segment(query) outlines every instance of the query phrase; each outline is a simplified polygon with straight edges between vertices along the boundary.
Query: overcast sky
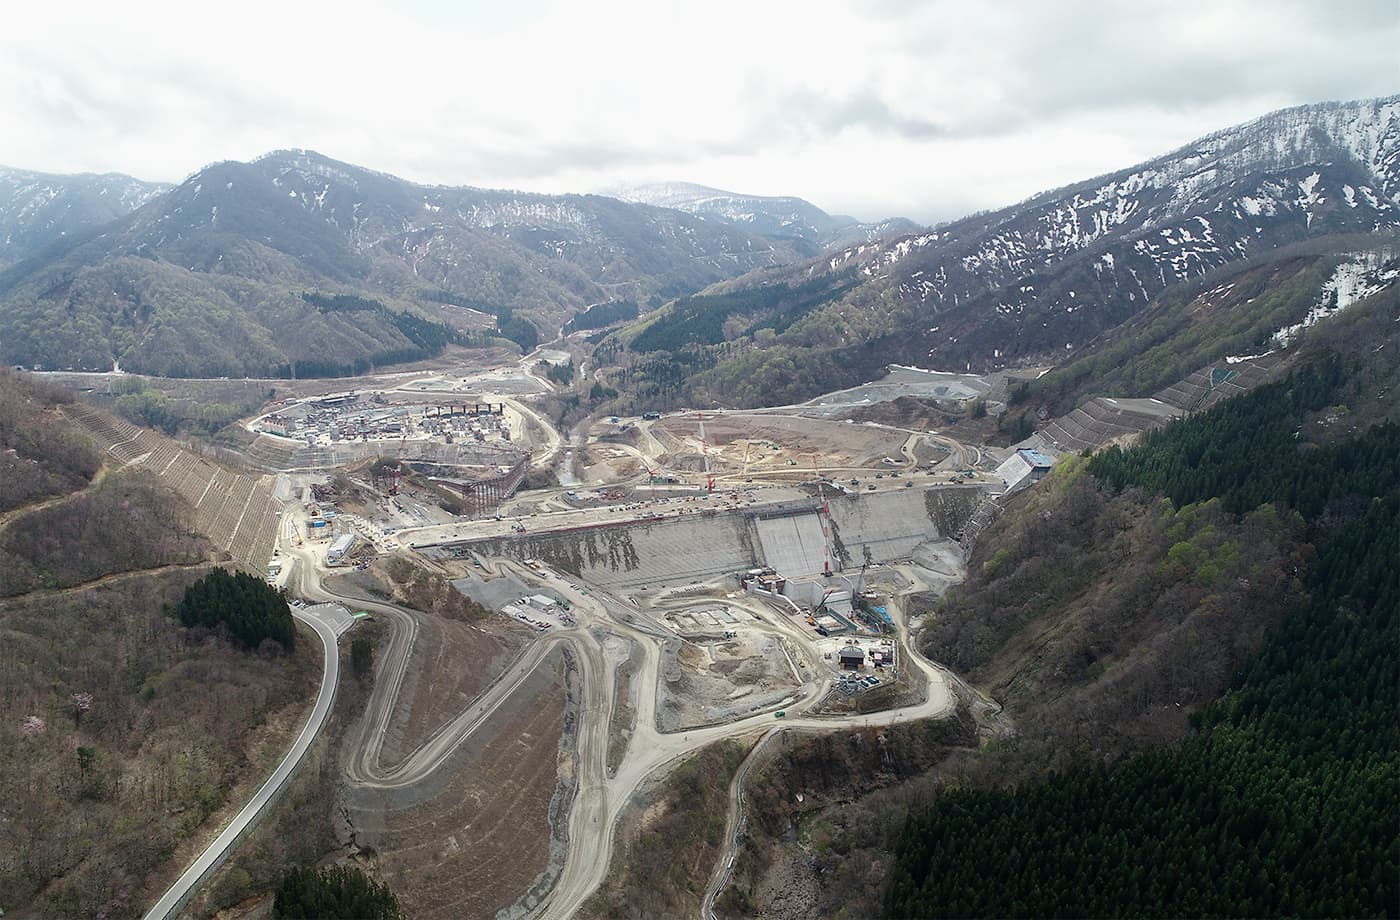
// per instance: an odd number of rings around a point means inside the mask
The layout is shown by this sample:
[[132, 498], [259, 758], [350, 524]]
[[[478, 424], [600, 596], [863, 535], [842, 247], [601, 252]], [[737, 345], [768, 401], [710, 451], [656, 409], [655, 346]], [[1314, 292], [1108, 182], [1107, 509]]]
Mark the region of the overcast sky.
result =
[[177, 181], [211, 161], [250, 158], [277, 148], [304, 148], [422, 182], [585, 192], [619, 183], [677, 179], [751, 193], [800, 195], [826, 209], [868, 219], [899, 214], [929, 223], [1020, 200], [1038, 191], [1138, 162], [1214, 130], [1293, 104], [1400, 92], [1400, 4], [1395, 0], [1212, 2], [856, 2], [529, 0], [377, 2], [370, 0], [253, 0], [221, 5], [181, 2], [53, 3], [8, 4], [0, 44], [0, 164], [49, 172], [120, 171], [145, 179]]

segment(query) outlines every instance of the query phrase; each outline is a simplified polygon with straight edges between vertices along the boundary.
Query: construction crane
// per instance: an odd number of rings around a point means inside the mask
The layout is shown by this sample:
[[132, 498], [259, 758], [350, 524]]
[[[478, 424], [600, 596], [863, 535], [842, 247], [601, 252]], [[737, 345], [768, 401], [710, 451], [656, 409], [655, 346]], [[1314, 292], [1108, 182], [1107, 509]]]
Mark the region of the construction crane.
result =
[[820, 507], [819, 520], [823, 536], [824, 556], [824, 563], [823, 576], [829, 578], [833, 576], [831, 565], [831, 540], [829, 523], [830, 519], [829, 508], [825, 494], [823, 479], [817, 464], [816, 455], [814, 454], [813, 461], [820, 501]]
[[826, 629], [817, 622], [816, 615], [824, 613], [829, 614], [830, 612], [826, 607], [827, 600], [837, 589], [833, 587], [825, 589], [819, 602], [811, 609], [806, 618], [809, 625], [817, 629], [820, 635], [827, 635]]
[[401, 472], [401, 466], [374, 465], [371, 469], [371, 477], [374, 488], [383, 495], [392, 496], [398, 494], [400, 486]]
[[701, 442], [707, 493], [713, 493], [715, 485], [715, 478], [711, 471], [708, 450], [708, 446], [705, 435], [704, 426], [703, 413], [697, 410], [697, 417], [699, 421], [699, 436]]

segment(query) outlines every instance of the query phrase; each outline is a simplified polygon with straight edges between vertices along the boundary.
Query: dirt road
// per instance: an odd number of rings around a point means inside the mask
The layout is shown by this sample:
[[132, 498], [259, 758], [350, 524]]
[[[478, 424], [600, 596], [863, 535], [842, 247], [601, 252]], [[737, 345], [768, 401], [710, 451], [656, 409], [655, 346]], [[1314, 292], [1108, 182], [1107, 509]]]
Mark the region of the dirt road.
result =
[[[774, 724], [771, 712], [678, 733], [661, 733], [656, 727], [655, 705], [660, 656], [655, 634], [643, 632], [614, 620], [614, 626], [638, 640], [645, 653], [636, 678], [641, 685], [635, 732], [616, 774], [609, 780], [606, 769], [607, 725], [611, 704], [591, 697], [586, 720], [593, 719], [580, 737], [580, 790], [570, 822], [569, 850], [564, 871], [550, 896], [535, 915], [541, 918], [566, 918], [573, 915], [604, 879], [610, 862], [617, 819], [633, 793], [658, 769], [702, 747], [722, 739], [770, 730]], [[824, 696], [823, 687], [809, 681], [795, 701], [786, 705], [785, 726], [820, 731], [887, 725], [897, 721], [944, 717], [952, 712], [955, 702], [941, 669], [905, 648], [903, 657], [929, 680], [929, 691], [924, 703], [865, 715], [830, 717], [800, 715]], [[604, 608], [617, 609], [631, 618], [619, 602], [609, 598]], [[595, 720], [592, 706], [596, 701], [601, 707]]]
[[715, 901], [729, 881], [738, 849], [739, 836], [743, 823], [743, 785], [750, 770], [770, 740], [783, 729], [771, 728], [758, 741], [740, 764], [729, 786], [729, 804], [724, 837], [725, 843], [702, 900], [701, 915], [706, 920], [714, 916], [713, 907]]
[[[380, 659], [379, 671], [346, 768], [347, 782], [388, 790], [417, 783], [441, 767], [560, 645], [569, 647], [578, 666], [582, 694], [578, 743], [577, 791], [568, 818], [568, 847], [561, 874], [552, 890], [531, 914], [542, 919], [572, 916], [602, 882], [609, 868], [618, 819], [635, 791], [651, 776], [669, 764], [721, 739], [767, 733], [775, 727], [772, 711], [719, 724], [670, 733], [659, 731], [656, 712], [662, 640], [674, 637], [670, 631], [604, 591], [573, 588], [567, 580], [501, 559], [486, 560], [488, 572], [510, 575], [529, 587], [547, 588], [569, 600], [578, 626], [538, 638], [481, 694], [437, 729], [426, 741], [395, 764], [384, 764], [381, 752], [418, 634], [417, 614], [390, 604], [339, 597], [323, 585], [313, 552], [305, 547], [288, 551], [302, 559], [300, 593], [315, 600], [340, 600], [383, 617], [391, 625], [390, 638]], [[826, 693], [825, 682], [810, 678], [780, 706], [786, 710], [783, 726], [818, 731], [885, 725], [895, 721], [942, 717], [953, 711], [954, 700], [944, 673], [903, 644], [903, 660], [925, 677], [930, 690], [922, 703], [884, 712], [836, 717], [805, 715]], [[603, 644], [614, 636], [634, 641], [642, 654], [632, 679], [637, 684], [635, 731], [612, 777], [608, 771], [609, 737], [614, 705], [615, 666], [603, 650]], [[802, 643], [806, 639], [777, 616], [770, 621]]]

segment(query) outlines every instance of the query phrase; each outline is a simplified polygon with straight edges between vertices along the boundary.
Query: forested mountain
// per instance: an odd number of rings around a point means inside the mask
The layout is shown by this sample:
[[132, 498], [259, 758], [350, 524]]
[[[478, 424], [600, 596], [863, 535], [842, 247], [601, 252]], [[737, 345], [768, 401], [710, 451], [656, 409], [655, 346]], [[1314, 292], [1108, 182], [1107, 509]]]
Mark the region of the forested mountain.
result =
[[1282, 352], [1334, 325], [1336, 315], [1377, 298], [1394, 312], [1400, 301], [1400, 241], [1392, 234], [1335, 236], [1284, 247], [1215, 270], [1202, 277], [1167, 289], [1134, 317], [1107, 332], [1041, 378], [1028, 383], [1018, 396], [1027, 408], [1044, 408], [1050, 415], [1064, 414], [1089, 395], [1145, 397], [1188, 375], [1193, 369], [1214, 363], [1227, 370], [1247, 356]]
[[[268, 768], [259, 750], [281, 748], [280, 727], [300, 724], [321, 672], [320, 647], [277, 656], [240, 651], [216, 629], [188, 629], [170, 614], [190, 585], [212, 570], [218, 550], [194, 529], [195, 510], [160, 477], [140, 467], [103, 464], [105, 455], [73, 419], [72, 396], [26, 375], [0, 368], [0, 722], [0, 897], [8, 915], [47, 917], [128, 917], [155, 900], [186, 863], [185, 849], [217, 832], [205, 820], [260, 781]], [[230, 633], [247, 641], [245, 611], [240, 604]], [[235, 582], [270, 591], [262, 580], [241, 574]], [[281, 624], [290, 627], [285, 599], [272, 592], [281, 609]]]
[[[914, 597], [909, 612], [919, 646], [1001, 707], [983, 719], [977, 750], [942, 754], [913, 774], [889, 765], [844, 772], [839, 759], [794, 796], [761, 768], [750, 777], [750, 825], [762, 828], [742, 850], [727, 897], [733, 914], [781, 917], [816, 889], [822, 915], [874, 916], [882, 896], [887, 917], [1382, 915], [1400, 901], [1400, 834], [1393, 819], [1400, 776], [1400, 634], [1395, 559], [1400, 558], [1400, 292], [1360, 285], [1352, 305], [1304, 330], [1277, 361], [1277, 380], [1144, 437], [1137, 448], [1064, 458], [1044, 481], [1002, 500], [1003, 510], [971, 548], [965, 581], [943, 597]], [[1129, 329], [1143, 350], [1102, 351], [1044, 390], [1034, 386], [1015, 410], [1068, 393], [1113, 392], [1134, 374], [1153, 375], [1159, 347], [1196, 361], [1210, 336], [1225, 341], [1253, 325], [1274, 330], [1281, 305], [1293, 298], [1314, 304], [1318, 287], [1345, 263], [1366, 274], [1351, 241], [1336, 248], [1304, 248], [1206, 279], [1171, 303], [1161, 298], [1152, 321]], [[892, 732], [879, 750], [899, 748]]]
[[[249, 162], [212, 164], [134, 212], [92, 233], [60, 243], [0, 274], [0, 349], [6, 362], [86, 369], [124, 368], [174, 376], [309, 373], [397, 360], [415, 344], [391, 318], [418, 305], [454, 305], [494, 314], [509, 310], [543, 332], [555, 330], [577, 310], [614, 299], [656, 302], [759, 267], [785, 263], [814, 250], [801, 240], [776, 240], [684, 213], [596, 196], [556, 196], [420, 185], [302, 151], [282, 151]], [[304, 291], [349, 294], [383, 303], [387, 311], [328, 315], [301, 300]], [[239, 355], [228, 355], [228, 341], [244, 343]]]
[[145, 182], [121, 174], [101, 174], [57, 175], [0, 167], [0, 269], [26, 258], [58, 240], [79, 235], [128, 214], [170, 188], [167, 184]]
[[[836, 370], [859, 379], [889, 361], [950, 370], [983, 370], [1036, 360], [1056, 363], [1135, 315], [1166, 289], [1278, 247], [1337, 234], [1388, 232], [1400, 226], [1400, 96], [1383, 99], [1312, 105], [1286, 110], [1213, 134], [1150, 162], [1042, 194], [1009, 208], [970, 217], [918, 234], [857, 245], [806, 263], [753, 274], [699, 295], [743, 300], [705, 334], [653, 335], [632, 348], [685, 347], [680, 377], [713, 368], [701, 387], [678, 398], [745, 402], [747, 398], [727, 388], [762, 376], [765, 361], [778, 362], [783, 379], [821, 379], [820, 386], [853, 384]], [[680, 324], [695, 297], [648, 320], [653, 327]], [[676, 376], [676, 368], [664, 367], [657, 374]]]
[[[1102, 759], [1084, 760], [1065, 772], [1023, 782], [1013, 791], [991, 788], [950, 789], [910, 822], [901, 841], [886, 904], [889, 916], [1167, 916], [1386, 916], [1400, 901], [1400, 708], [1400, 509], [1400, 427], [1393, 417], [1355, 437], [1328, 437], [1326, 421], [1356, 387], [1353, 362], [1334, 357], [1152, 434], [1128, 451], [1113, 449], [1090, 460], [1081, 471], [1107, 493], [1132, 488], [1141, 502], [1165, 495], [1160, 513], [1176, 539], [1149, 580], [1170, 580], [1205, 592], [1183, 611], [1180, 589], [1162, 593], [1152, 613], [1197, 631], [1238, 611], [1219, 604], [1221, 589], [1260, 584], [1259, 545], [1234, 536], [1240, 520], [1302, 550], [1281, 582], [1300, 577], [1302, 592], [1287, 602], [1275, 626], [1237, 671], [1227, 692], [1191, 717], [1192, 733], [1179, 745], [1128, 757], [1106, 768]], [[979, 653], [956, 630], [940, 629], [931, 640], [953, 655]], [[975, 598], [1003, 575], [998, 567], [966, 588]], [[1037, 627], [1043, 631], [1055, 620], [1041, 605]]]
[[603, 192], [622, 200], [679, 210], [716, 221], [737, 225], [768, 238], [804, 240], [824, 249], [835, 245], [866, 242], [873, 239], [918, 232], [921, 228], [913, 222], [902, 218], [894, 218], [871, 224], [862, 223], [849, 216], [829, 214], [806, 200], [794, 197], [746, 195], [685, 182], [666, 182], [621, 186]]

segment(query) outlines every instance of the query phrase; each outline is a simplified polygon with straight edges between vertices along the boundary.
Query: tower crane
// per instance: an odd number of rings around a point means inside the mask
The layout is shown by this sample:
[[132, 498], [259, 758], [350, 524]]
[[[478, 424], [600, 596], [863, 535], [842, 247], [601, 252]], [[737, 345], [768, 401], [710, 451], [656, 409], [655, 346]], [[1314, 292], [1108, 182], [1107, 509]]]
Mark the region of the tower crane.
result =
[[824, 556], [824, 563], [823, 576], [829, 578], [833, 576], [831, 565], [831, 544], [829, 507], [825, 493], [823, 480], [814, 453], [813, 464], [817, 479], [817, 484], [820, 501], [820, 507], [819, 520], [823, 536]]
[[701, 442], [707, 493], [713, 493], [715, 485], [715, 478], [711, 471], [708, 447], [705, 435], [703, 413], [697, 410], [697, 416], [699, 423], [699, 436]]

